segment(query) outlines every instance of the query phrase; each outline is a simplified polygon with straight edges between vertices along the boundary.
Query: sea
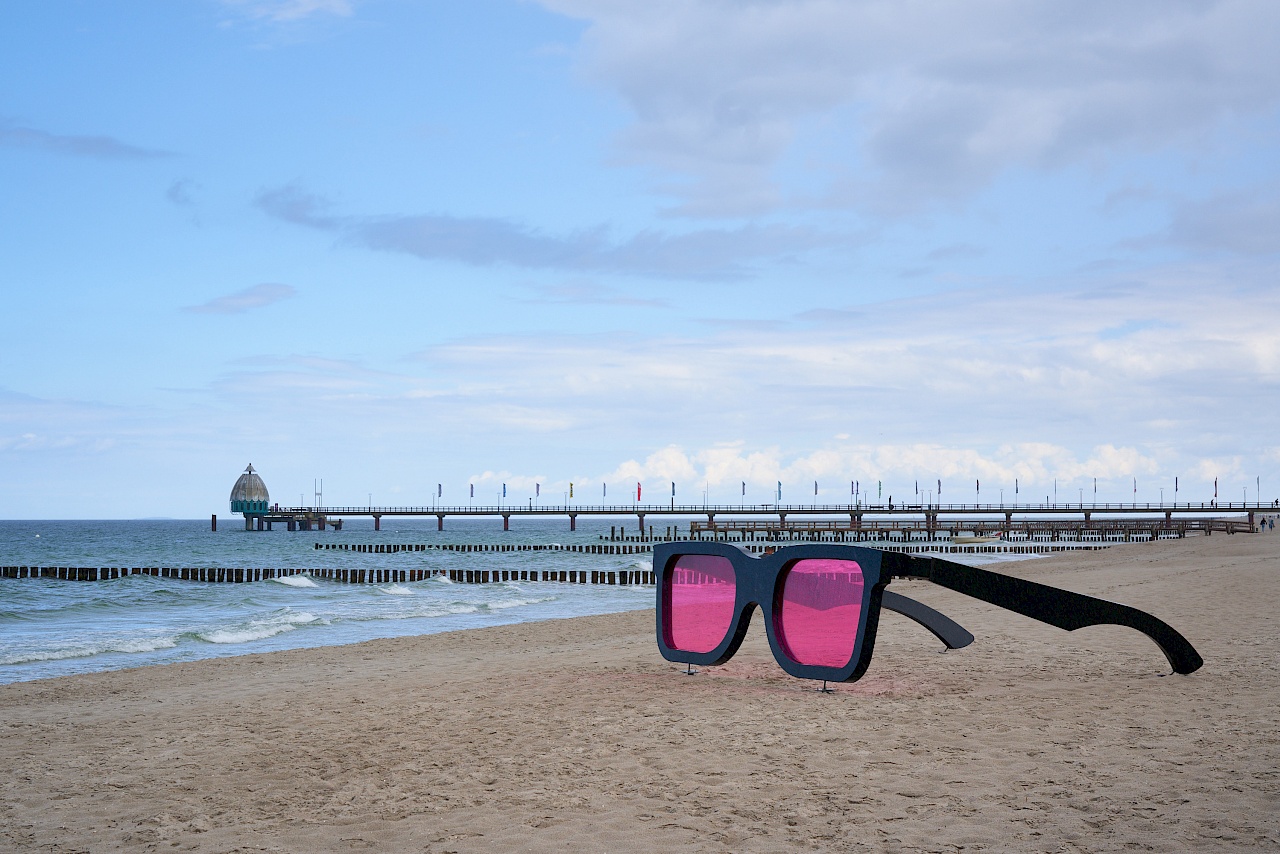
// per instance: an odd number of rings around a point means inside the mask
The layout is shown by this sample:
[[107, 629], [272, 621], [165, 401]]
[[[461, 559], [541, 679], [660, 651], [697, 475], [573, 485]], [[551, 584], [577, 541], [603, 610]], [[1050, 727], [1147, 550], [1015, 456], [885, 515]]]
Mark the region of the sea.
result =
[[[656, 594], [652, 586], [587, 585], [546, 582], [452, 583], [442, 576], [414, 583], [346, 584], [299, 575], [252, 583], [204, 583], [135, 575], [110, 581], [76, 582], [47, 579], [0, 579], [0, 683], [263, 652], [354, 643], [368, 640], [653, 608]], [[634, 518], [578, 517], [578, 531], [570, 532], [566, 518], [514, 519], [504, 533], [499, 519], [447, 517], [445, 531], [437, 531], [435, 519], [386, 517], [376, 532], [371, 520], [347, 519], [342, 531], [245, 531], [239, 518], [223, 519], [215, 533], [207, 520], [0, 521], [0, 565], [95, 567], [210, 567], [525, 570], [650, 570], [649, 555], [605, 555], [550, 551], [462, 552], [428, 550], [388, 554], [316, 549], [316, 544], [597, 544], [609, 538], [613, 524], [634, 525]]]

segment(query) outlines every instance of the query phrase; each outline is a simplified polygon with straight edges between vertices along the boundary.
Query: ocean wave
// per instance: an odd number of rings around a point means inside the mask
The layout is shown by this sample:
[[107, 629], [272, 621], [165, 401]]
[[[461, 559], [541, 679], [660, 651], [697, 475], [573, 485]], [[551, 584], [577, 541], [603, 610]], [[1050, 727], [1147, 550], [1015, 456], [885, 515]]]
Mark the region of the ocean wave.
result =
[[379, 588], [379, 591], [387, 595], [404, 596], [409, 596], [416, 595], [414, 590], [399, 584], [394, 583], [386, 587]]
[[288, 586], [300, 588], [314, 588], [318, 586], [310, 577], [303, 575], [293, 575], [270, 578], [272, 582]]
[[162, 636], [153, 638], [111, 639], [104, 639], [94, 642], [84, 642], [66, 647], [26, 650], [10, 648], [0, 653], [0, 666], [5, 666], [44, 661], [53, 661], [94, 656], [112, 653], [145, 653], [177, 647], [178, 637]]
[[236, 627], [195, 633], [194, 637], [209, 643], [220, 644], [240, 644], [269, 638], [287, 632], [293, 631], [300, 626], [321, 621], [315, 615], [304, 612], [289, 612], [271, 620], [255, 621]]
[[489, 610], [502, 610], [553, 601], [555, 601], [557, 597], [552, 596], [521, 599], [514, 599], [498, 600], [493, 602], [485, 603], [483, 607]]

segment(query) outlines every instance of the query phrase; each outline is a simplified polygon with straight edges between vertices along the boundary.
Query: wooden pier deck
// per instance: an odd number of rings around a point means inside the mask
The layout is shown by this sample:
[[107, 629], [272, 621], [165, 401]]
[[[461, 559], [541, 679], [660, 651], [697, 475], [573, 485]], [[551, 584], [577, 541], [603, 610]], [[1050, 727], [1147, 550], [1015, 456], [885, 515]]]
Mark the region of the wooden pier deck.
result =
[[757, 521], [783, 526], [799, 520], [847, 519], [849, 527], [867, 527], [887, 521], [918, 521], [931, 531], [947, 530], [971, 521], [1001, 519], [1009, 528], [1029, 520], [1067, 519], [1088, 524], [1097, 519], [1134, 518], [1173, 521], [1234, 517], [1254, 528], [1258, 515], [1280, 513], [1280, 502], [1208, 502], [1128, 503], [1053, 502], [1038, 504], [926, 503], [774, 504], [732, 505], [626, 504], [598, 505], [575, 504], [388, 506], [274, 506], [265, 513], [245, 514], [245, 529], [271, 530], [277, 524], [292, 531], [341, 530], [345, 519], [371, 517], [375, 530], [380, 530], [383, 517], [436, 517], [438, 530], [444, 531], [446, 518], [493, 518], [502, 520], [503, 531], [510, 530], [511, 519], [558, 517], [567, 519], [569, 530], [576, 531], [578, 517], [633, 517], [640, 531], [646, 530], [646, 519], [705, 518], [708, 529], [734, 521]]

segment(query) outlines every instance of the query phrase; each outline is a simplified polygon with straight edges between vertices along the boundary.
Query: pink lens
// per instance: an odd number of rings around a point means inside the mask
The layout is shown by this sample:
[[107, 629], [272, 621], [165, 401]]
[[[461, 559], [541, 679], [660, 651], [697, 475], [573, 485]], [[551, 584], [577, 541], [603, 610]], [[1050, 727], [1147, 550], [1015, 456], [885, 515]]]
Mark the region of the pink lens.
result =
[[855, 561], [810, 559], [794, 563], [782, 579], [780, 605], [775, 614], [775, 630], [783, 648], [790, 658], [800, 664], [831, 667], [845, 667], [851, 660], [861, 617], [864, 582], [859, 564]]
[[665, 616], [664, 638], [669, 647], [684, 651], [702, 653], [711, 652], [726, 638], [733, 618], [736, 592], [736, 578], [732, 564], [727, 558], [708, 555], [686, 555], [679, 558], [666, 577], [664, 594]]

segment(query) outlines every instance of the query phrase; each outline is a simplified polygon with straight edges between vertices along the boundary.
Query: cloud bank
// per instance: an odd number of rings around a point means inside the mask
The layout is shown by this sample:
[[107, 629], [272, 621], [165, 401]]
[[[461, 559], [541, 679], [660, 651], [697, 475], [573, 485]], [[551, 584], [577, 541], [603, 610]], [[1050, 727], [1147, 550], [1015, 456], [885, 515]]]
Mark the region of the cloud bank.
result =
[[[621, 97], [634, 118], [615, 141], [620, 159], [654, 169], [656, 188], [675, 200], [675, 213], [696, 216], [745, 215], [789, 205], [830, 204], [898, 211], [970, 194], [1011, 168], [1051, 169], [1073, 164], [1098, 166], [1128, 154], [1158, 152], [1179, 144], [1211, 144], [1210, 133], [1223, 122], [1273, 113], [1280, 100], [1280, 58], [1273, 35], [1280, 27], [1280, 6], [1243, 0], [1146, 0], [1134, 3], [1059, 3], [983, 0], [958, 5], [937, 0], [743, 2], [720, 0], [541, 0], [548, 9], [588, 22], [579, 59], [582, 77]], [[805, 191], [791, 187], [780, 175], [797, 169], [805, 176]]]

